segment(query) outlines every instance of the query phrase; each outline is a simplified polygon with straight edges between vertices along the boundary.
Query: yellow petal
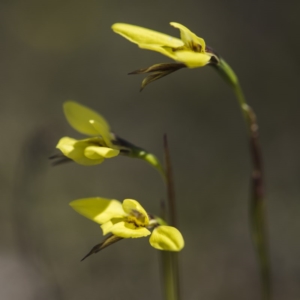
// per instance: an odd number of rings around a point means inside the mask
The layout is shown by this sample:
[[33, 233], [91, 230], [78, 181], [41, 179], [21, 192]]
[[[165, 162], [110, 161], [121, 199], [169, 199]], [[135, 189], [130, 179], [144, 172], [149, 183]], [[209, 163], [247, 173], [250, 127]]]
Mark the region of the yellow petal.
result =
[[123, 202], [123, 210], [129, 215], [128, 218], [133, 221], [133, 222], [139, 226], [146, 226], [149, 224], [149, 220], [147, 212], [144, 209], [139, 203], [138, 201], [131, 199], [125, 199]]
[[145, 45], [149, 44], [153, 44], [163, 46], [174, 48], [182, 47], [185, 44], [181, 40], [171, 36], [155, 31], [145, 28], [133, 25], [121, 23], [117, 23], [112, 26], [113, 31], [119, 34], [127, 39], [132, 42], [139, 45], [141, 44]]
[[204, 66], [210, 61], [211, 57], [210, 55], [204, 53], [194, 52], [186, 50], [179, 50], [175, 52], [174, 53], [174, 59], [185, 64], [187, 67], [192, 68], [200, 67]]
[[76, 144], [77, 140], [69, 137], [64, 137], [60, 139], [56, 147], [57, 148], [62, 151], [63, 154], [67, 156], [68, 156], [69, 152], [71, 152], [74, 148], [74, 144]]
[[[181, 38], [181, 39], [184, 43], [189, 49], [194, 50], [198, 49], [199, 52], [205, 53], [206, 46], [205, 43], [204, 39], [201, 38], [196, 35], [192, 32], [186, 27], [180, 24], [175, 22], [171, 22], [170, 25], [180, 30]], [[202, 47], [197, 47], [197, 45], [199, 45]]]
[[105, 124], [101, 123], [96, 120], [90, 120], [89, 122], [93, 128], [94, 128], [98, 135], [101, 135], [105, 143], [108, 147], [113, 148], [113, 145], [111, 141], [111, 134], [109, 129]]
[[139, 44], [139, 46], [141, 49], [145, 49], [158, 52], [175, 60], [176, 58], [174, 54], [173, 48], [160, 46], [161, 45], [151, 44]]
[[167, 226], [159, 226], [153, 230], [152, 234], [149, 241], [152, 247], [153, 247], [160, 250], [175, 251], [180, 251], [184, 246], [184, 241], [182, 236], [179, 230], [178, 231], [175, 227]]
[[[62, 137], [64, 138], [61, 138], [56, 147], [57, 148], [67, 157], [73, 160], [77, 163], [82, 165], [89, 166], [99, 164], [103, 162], [104, 161], [104, 157], [98, 157], [98, 159], [90, 159], [84, 155], [85, 150], [91, 143], [89, 139], [81, 140], [77, 140], [72, 138], [66, 137]], [[94, 141], [94, 138], [90, 140]]]
[[136, 227], [133, 223], [129, 223], [124, 221], [121, 221], [112, 226], [110, 230], [112, 234], [113, 233], [116, 236], [124, 238], [135, 238], [144, 237], [150, 235], [151, 233], [149, 230], [144, 227]]
[[89, 120], [94, 120], [100, 124], [106, 130], [104, 131], [111, 132], [108, 124], [104, 118], [101, 115], [94, 111], [76, 102], [72, 101], [66, 101], [63, 106], [65, 115], [70, 125], [76, 130], [81, 133], [88, 135], [99, 135], [96, 129], [90, 124]]
[[93, 146], [88, 146], [84, 151], [84, 155], [88, 158], [93, 160], [96, 159], [106, 158], [110, 158], [114, 157], [118, 155], [120, 151], [118, 150], [113, 149], [105, 147]]
[[113, 218], [111, 219], [107, 222], [103, 223], [105, 224], [100, 225], [101, 228], [103, 232], [103, 235], [105, 235], [110, 232], [111, 232], [112, 227], [117, 223], [122, 221], [125, 219], [123, 218]]
[[80, 214], [100, 224], [104, 224], [113, 218], [123, 218], [126, 214], [123, 209], [121, 203], [117, 200], [113, 200], [97, 197], [95, 198], [91, 198], [79, 199], [71, 202], [70, 205], [72, 208]]
[[174, 50], [171, 48], [154, 45], [142, 44], [138, 46], [141, 47], [139, 48], [155, 51], [160, 53], [174, 60], [185, 64], [187, 67], [192, 68], [201, 67], [207, 65], [211, 58], [211, 56], [205, 53], [197, 52], [195, 52], [191, 50]]

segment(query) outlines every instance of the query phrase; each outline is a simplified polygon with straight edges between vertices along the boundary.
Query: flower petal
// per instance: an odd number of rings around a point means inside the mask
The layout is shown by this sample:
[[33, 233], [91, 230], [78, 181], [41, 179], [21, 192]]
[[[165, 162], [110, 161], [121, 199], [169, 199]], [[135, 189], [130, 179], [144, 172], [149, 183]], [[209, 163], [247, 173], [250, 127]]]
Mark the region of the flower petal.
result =
[[80, 214], [100, 224], [104, 224], [113, 218], [122, 218], [126, 216], [126, 214], [123, 209], [121, 203], [117, 200], [113, 200], [97, 197], [95, 198], [91, 198], [79, 199], [71, 202], [70, 205], [72, 208]]
[[89, 120], [94, 120], [99, 123], [106, 132], [110, 132], [109, 126], [105, 119], [98, 113], [76, 102], [72, 101], [66, 101], [63, 106], [65, 115], [70, 125], [76, 130], [81, 133], [88, 135], [98, 135], [98, 131], [90, 124]]
[[158, 52], [164, 55], [169, 57], [170, 58], [175, 60], [176, 59], [174, 53], [173, 48], [161, 46], [156, 44], [139, 44], [139, 46], [141, 49], [145, 49]]
[[204, 66], [210, 61], [211, 57], [211, 56], [205, 53], [195, 52], [190, 51], [186, 50], [179, 50], [175, 52], [174, 53], [174, 58], [176, 61], [184, 63], [187, 67], [192, 68], [200, 67]]
[[110, 158], [117, 156], [118, 155], [120, 151], [118, 150], [113, 149], [105, 147], [93, 146], [88, 146], [84, 151], [84, 155], [90, 159], [95, 160], [93, 159]]
[[[181, 38], [181, 39], [188, 48], [194, 51], [205, 53], [206, 47], [206, 45], [204, 39], [201, 38], [196, 35], [192, 32], [186, 27], [180, 24], [175, 22], [171, 22], [170, 25], [180, 30]], [[200, 47], [197, 46], [200, 45]]]
[[126, 238], [135, 238], [144, 237], [150, 235], [151, 233], [147, 228], [143, 227], [136, 227], [135, 224], [123, 221], [121, 221], [112, 226], [110, 230], [111, 233], [119, 237]]
[[59, 141], [56, 147], [57, 148], [67, 157], [73, 160], [77, 163], [82, 165], [89, 166], [99, 164], [103, 162], [104, 161], [104, 157], [100, 157], [100, 156], [96, 159], [91, 159], [85, 156], [84, 151], [85, 153], [85, 149], [95, 142], [95, 141], [94, 137], [93, 139], [77, 140], [69, 137], [64, 137], [59, 140]]
[[141, 226], [147, 226], [149, 223], [149, 218], [147, 213], [144, 209], [139, 203], [138, 201], [131, 199], [125, 199], [123, 202], [123, 210], [129, 215], [128, 218], [133, 221], [136, 225]]
[[178, 231], [175, 227], [167, 226], [159, 226], [153, 230], [152, 234], [149, 241], [152, 247], [153, 247], [159, 250], [174, 251], [180, 251], [184, 246], [184, 241], [182, 236], [179, 230]]
[[117, 23], [112, 26], [113, 31], [121, 35], [130, 41], [139, 45], [141, 44], [145, 45], [149, 45], [153, 44], [163, 46], [174, 48], [182, 47], [185, 44], [181, 40], [171, 36], [155, 31], [145, 28], [138, 26], [122, 23]]
[[110, 232], [111, 232], [112, 227], [117, 223], [125, 220], [123, 219], [125, 218], [114, 218], [110, 219], [110, 220], [106, 222], [101, 225], [100, 226], [103, 232], [103, 235], [105, 235]]
[[113, 145], [111, 141], [111, 134], [106, 125], [102, 123], [97, 121], [98, 120], [90, 120], [89, 122], [93, 128], [94, 128], [98, 135], [101, 135], [105, 143], [108, 147], [113, 148]]

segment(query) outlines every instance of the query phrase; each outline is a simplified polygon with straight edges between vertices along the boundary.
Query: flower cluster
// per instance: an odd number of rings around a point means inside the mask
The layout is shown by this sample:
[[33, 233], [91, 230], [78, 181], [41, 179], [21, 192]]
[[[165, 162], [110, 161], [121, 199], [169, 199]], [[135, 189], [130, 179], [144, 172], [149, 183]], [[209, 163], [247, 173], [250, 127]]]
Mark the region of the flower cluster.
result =
[[[172, 251], [180, 251], [184, 246], [184, 241], [182, 235], [175, 227], [169, 226], [162, 219], [148, 214], [138, 201], [131, 199], [125, 199], [122, 203], [116, 200], [107, 199], [98, 197], [75, 200], [69, 204], [75, 211], [101, 225], [101, 229], [106, 236], [103, 242], [95, 246], [84, 258], [103, 249], [108, 246], [122, 239], [146, 237], [150, 235], [149, 241], [151, 246], [159, 250]], [[141, 148], [132, 144], [112, 133], [108, 122], [99, 114], [91, 109], [73, 101], [66, 101], [63, 107], [65, 116], [69, 124], [78, 132], [89, 137], [79, 140], [69, 137], [64, 137], [60, 139], [56, 147], [62, 154], [53, 156], [55, 158], [72, 160], [81, 165], [90, 166], [100, 164], [106, 159], [118, 156], [120, 154], [143, 159], [153, 166], [166, 178], [166, 173], [155, 156]], [[157, 64], [148, 68], [135, 71], [131, 74], [152, 73], [142, 82], [142, 88], [149, 83], [184, 67], [193, 68], [205, 66], [217, 60], [215, 54], [206, 47], [205, 41], [197, 36], [184, 26], [178, 23], [172, 22], [172, 26], [180, 30], [181, 39], [151, 30], [133, 25], [118, 23], [113, 25], [112, 29], [132, 42], [137, 44], [141, 48], [156, 51], [169, 57], [179, 63]]]

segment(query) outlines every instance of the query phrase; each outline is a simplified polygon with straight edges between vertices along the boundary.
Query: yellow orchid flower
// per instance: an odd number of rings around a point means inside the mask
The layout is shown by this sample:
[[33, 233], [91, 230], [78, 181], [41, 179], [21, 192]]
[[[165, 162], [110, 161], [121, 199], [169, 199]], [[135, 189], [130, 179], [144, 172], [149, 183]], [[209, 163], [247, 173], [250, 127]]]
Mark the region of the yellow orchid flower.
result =
[[141, 27], [133, 25], [121, 23], [117, 23], [112, 26], [113, 31], [121, 35], [130, 41], [138, 45], [140, 48], [155, 51], [167, 56], [176, 61], [182, 63], [188, 67], [191, 68], [206, 66], [215, 55], [208, 50], [204, 40], [193, 33], [187, 27], [175, 22], [171, 22], [170, 25], [180, 30], [181, 39], [176, 38], [165, 34]]
[[78, 140], [68, 137], [61, 138], [56, 147], [67, 157], [82, 165], [86, 165], [86, 166], [99, 164], [103, 162], [105, 158], [111, 158], [116, 156], [119, 154], [119, 150], [114, 149], [104, 146], [103, 139], [99, 137], [90, 138], [81, 140]]
[[73, 160], [79, 164], [85, 165], [87, 166], [102, 163], [105, 159], [115, 157], [121, 152], [113, 143], [109, 125], [105, 119], [100, 114], [80, 104], [73, 101], [66, 101], [63, 106], [65, 117], [71, 126], [80, 133], [92, 136], [93, 137], [81, 140], [77, 140], [69, 137], [64, 137], [60, 139], [56, 147], [68, 158]]
[[69, 137], [64, 137], [60, 139], [56, 147], [63, 154], [55, 154], [50, 157], [53, 161], [53, 165], [57, 165], [72, 160], [82, 165], [89, 166], [100, 164], [106, 159], [114, 157], [120, 154], [126, 156], [144, 160], [157, 169], [161, 173], [163, 177], [165, 176], [163, 168], [156, 156], [141, 148], [114, 134], [110, 131], [110, 127], [106, 120], [99, 114], [91, 109], [73, 101], [68, 101], [64, 103], [63, 108], [65, 116], [70, 125], [77, 131], [83, 134], [91, 136], [91, 137], [85, 139], [79, 140]]
[[[152, 247], [160, 250], [173, 251], [180, 251], [184, 246], [184, 241], [182, 235], [176, 228], [162, 224], [162, 220], [148, 215], [144, 208], [140, 205], [138, 201], [131, 199], [125, 199], [122, 203], [117, 200], [114, 200], [102, 198], [87, 198], [76, 200], [71, 202], [70, 205], [75, 211], [101, 225], [103, 235], [110, 234], [104, 242], [94, 247], [85, 258], [91, 254], [99, 251], [111, 244], [123, 238], [139, 238], [151, 235], [150, 240], [149, 241]], [[151, 234], [151, 231], [154, 228]]]

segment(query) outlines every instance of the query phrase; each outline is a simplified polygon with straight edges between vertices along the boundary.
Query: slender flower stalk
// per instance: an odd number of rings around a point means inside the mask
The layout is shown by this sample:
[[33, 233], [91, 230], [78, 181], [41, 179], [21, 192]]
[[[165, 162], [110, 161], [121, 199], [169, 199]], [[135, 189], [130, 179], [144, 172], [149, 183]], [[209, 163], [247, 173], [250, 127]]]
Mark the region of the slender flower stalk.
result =
[[[180, 287], [180, 281], [179, 262], [177, 253], [163, 252], [161, 255], [162, 261], [163, 275], [165, 298], [168, 300], [180, 300], [181, 296]], [[164, 135], [164, 150], [165, 164], [166, 182], [168, 205], [168, 216], [167, 221], [173, 226], [177, 226], [177, 213], [176, 204], [174, 183], [173, 178], [173, 174], [171, 160], [168, 143], [167, 137], [168, 136]]]
[[165, 182], [166, 178], [166, 177], [164, 169], [159, 160], [155, 155], [149, 152], [144, 149], [137, 146], [116, 135], [115, 136], [115, 144], [124, 149], [122, 153], [127, 156], [130, 157], [142, 159], [151, 165], [159, 172]]
[[229, 65], [222, 59], [220, 59], [220, 63], [214, 66], [220, 74], [232, 88], [235, 94], [244, 117], [248, 132], [249, 137], [250, 153], [252, 164], [251, 185], [252, 193], [250, 201], [250, 214], [251, 232], [252, 238], [259, 262], [262, 284], [262, 299], [267, 300], [271, 299], [271, 282], [269, 250], [266, 220], [266, 203], [264, 187], [263, 170], [262, 156], [260, 147], [257, 121], [256, 116], [252, 108], [247, 103], [240, 84], [236, 75]]

